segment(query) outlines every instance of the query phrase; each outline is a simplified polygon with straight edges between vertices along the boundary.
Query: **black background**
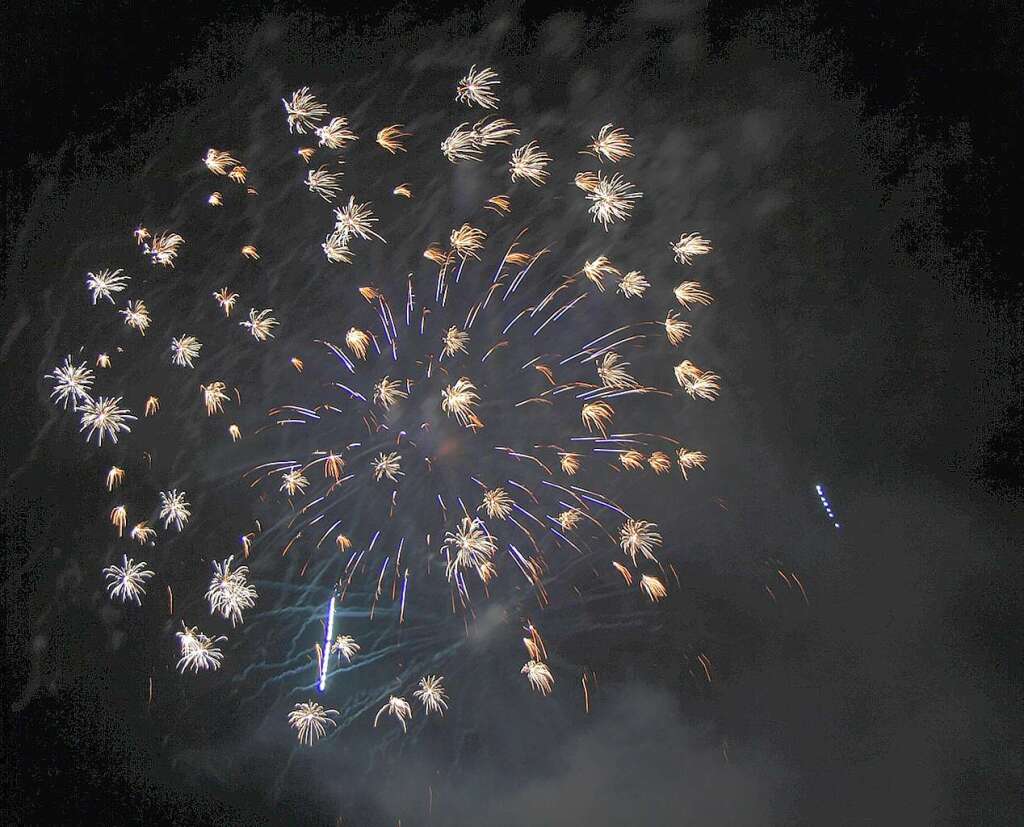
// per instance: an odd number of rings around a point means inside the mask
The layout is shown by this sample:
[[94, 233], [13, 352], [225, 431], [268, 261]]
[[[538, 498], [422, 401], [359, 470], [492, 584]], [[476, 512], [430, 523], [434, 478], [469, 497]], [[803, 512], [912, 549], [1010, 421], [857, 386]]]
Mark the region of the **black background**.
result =
[[[879, 201], [916, 193], [893, 236], [902, 255], [928, 277], [907, 288], [921, 306], [962, 306], [996, 330], [996, 353], [983, 352], [978, 336], [941, 342], [909, 335], [889, 348], [848, 355], [865, 373], [829, 396], [837, 422], [828, 451], [836, 501], [850, 527], [830, 571], [818, 572], [826, 602], [807, 622], [754, 633], [736, 618], [738, 636], [749, 641], [748, 664], [716, 714], [692, 701], [683, 714], [724, 717], [735, 740], [758, 745], [785, 767], [778, 794], [748, 814], [749, 823], [1018, 823], [1021, 808], [1019, 566], [1024, 415], [1021, 399], [1022, 246], [1016, 208], [1021, 184], [1022, 12], [1016, 3], [721, 3], [700, 12], [710, 60], [722, 59], [755, 32], [776, 56], [811, 71], [836, 99], [855, 101], [869, 152], [877, 157]], [[34, 359], [20, 360], [17, 320], [31, 301], [15, 255], [17, 235], [41, 185], [74, 169], [84, 135], [92, 152], [131, 141], [134, 131], [148, 127], [130, 108], [192, 54], [213, 19], [219, 28], [293, 10], [289, 4], [227, 2], [10, 4], [4, 9], [2, 71], [4, 233], [4, 515], [5, 557], [4, 801], [8, 823], [66, 823], [98, 814], [110, 823], [297, 823], [263, 802], [197, 780], [172, 766], [161, 749], [93, 712], [110, 702], [102, 686], [65, 682], [58, 694], [41, 691], [21, 705], [31, 643], [21, 600], [28, 586], [21, 548], [46, 538], [47, 504], [76, 493], [73, 481], [14, 474], [26, 461], [25, 447], [42, 422]], [[941, 360], [944, 347], [972, 373], [970, 394], [956, 373], [919, 379], [943, 387], [917, 388], [910, 369], [890, 405], [921, 425], [899, 433], [895, 412], [879, 419], [869, 407], [844, 420], [843, 408], [862, 406], [855, 387], [892, 363]], [[355, 30], [387, 20], [387, 12], [345, 5]], [[460, 12], [442, 4], [416, 3], [411, 19], [442, 20]], [[202, 88], [180, 87], [157, 105], [167, 111], [201, 98]], [[999, 374], [984, 407], [971, 403], [978, 372]], [[550, 4], [518, 4], [521, 19], [543, 21]], [[645, 680], [671, 686], [673, 671], [648, 664]], [[732, 795], [727, 778], [708, 782], [708, 797]], [[897, 750], [893, 735], [908, 718], [918, 724]], [[620, 13], [611, 7], [587, 13], [595, 25]], [[943, 445], [971, 446], [951, 460]], [[553, 807], [548, 824], [569, 822]]]

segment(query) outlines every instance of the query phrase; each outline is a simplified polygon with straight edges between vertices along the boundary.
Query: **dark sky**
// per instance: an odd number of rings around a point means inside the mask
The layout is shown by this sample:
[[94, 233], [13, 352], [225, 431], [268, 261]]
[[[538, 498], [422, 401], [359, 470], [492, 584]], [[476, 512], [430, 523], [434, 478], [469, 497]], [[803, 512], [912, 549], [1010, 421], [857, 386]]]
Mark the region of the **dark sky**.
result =
[[[1010, 2], [935, 10], [933, 4], [787, 3], [646, 4], [555, 14], [542, 4], [328, 10], [232, 3], [9, 5], [3, 13], [2, 102], [11, 126], [4, 138], [3, 532], [5, 539], [4, 805], [8, 823], [66, 823], [96, 812], [112, 823], [429, 824], [1009, 824], [1021, 821], [1020, 622], [1022, 254], [1012, 208], [1020, 182], [1021, 10]], [[263, 160], [288, 145], [276, 99], [305, 83], [363, 102], [350, 109], [373, 122], [387, 123], [389, 107], [430, 119], [430, 89], [475, 61], [500, 68], [516, 105], [553, 133], [580, 133], [618, 116], [635, 123], [647, 199], [663, 210], [647, 222], [652, 245], [695, 219], [717, 243], [703, 274], [718, 298], [695, 347], [728, 381], [714, 412], [691, 421], [715, 459], [675, 517], [687, 534], [685, 586], [656, 612], [625, 622], [619, 608], [546, 616], [569, 685], [578, 662], [597, 670], [601, 686], [589, 717], [569, 686], [542, 704], [497, 673], [505, 655], [469, 645], [454, 654], [451, 675], [464, 687], [446, 730], [420, 730], [405, 742], [376, 738], [364, 719], [312, 751], [297, 750], [283, 720], [284, 691], [224, 674], [201, 690], [175, 677], [161, 606], [135, 626], [104, 598], [99, 570], [112, 557], [102, 459], [48, 401], [44, 375], [65, 353], [110, 337], [85, 311], [80, 276], [103, 250], [134, 255], [124, 230], [154, 212], [182, 222], [182, 197], [210, 187], [193, 173], [197, 155], [219, 139]], [[322, 232], [309, 223], [263, 246], [269, 269], [254, 291], [295, 315], [333, 303], [339, 287], [303, 258], [283, 255], [291, 238]], [[243, 220], [270, 239], [292, 202], [271, 196], [276, 178], [267, 162], [268, 197]], [[204, 511], [231, 514], [233, 490], [211, 469]], [[168, 283], [152, 290], [154, 304], [200, 313]], [[824, 518], [812, 489], [823, 481], [844, 527], [837, 533]], [[166, 450], [175, 480], [196, 463], [181, 446]], [[424, 198], [424, 227], [444, 226], [444, 203]], [[774, 569], [800, 572], [809, 606], [779, 579]], [[197, 254], [181, 268], [195, 278], [221, 266]], [[239, 371], [256, 369], [227, 349], [205, 354]], [[716, 664], [711, 686], [695, 670], [702, 651]], [[159, 662], [157, 703], [147, 704], [144, 684]], [[563, 247], [585, 250], [583, 235], [565, 228]], [[284, 291], [297, 269], [309, 274], [302, 289]], [[550, 217], [551, 226], [572, 228], [570, 213]], [[372, 255], [400, 255], [401, 241]], [[267, 367], [267, 384], [290, 375]]]

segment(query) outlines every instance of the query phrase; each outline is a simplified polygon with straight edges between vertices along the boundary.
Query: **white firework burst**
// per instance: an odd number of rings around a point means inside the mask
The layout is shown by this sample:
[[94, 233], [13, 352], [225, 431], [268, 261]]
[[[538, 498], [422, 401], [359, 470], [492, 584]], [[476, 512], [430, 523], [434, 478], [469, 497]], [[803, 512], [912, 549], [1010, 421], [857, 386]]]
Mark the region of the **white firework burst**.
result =
[[132, 601], [141, 606], [141, 597], [145, 595], [145, 585], [147, 580], [154, 575], [153, 571], [147, 569], [146, 561], [135, 562], [124, 554], [121, 566], [113, 565], [103, 569], [103, 573], [108, 582], [107, 587], [111, 599], [119, 598], [124, 602]]

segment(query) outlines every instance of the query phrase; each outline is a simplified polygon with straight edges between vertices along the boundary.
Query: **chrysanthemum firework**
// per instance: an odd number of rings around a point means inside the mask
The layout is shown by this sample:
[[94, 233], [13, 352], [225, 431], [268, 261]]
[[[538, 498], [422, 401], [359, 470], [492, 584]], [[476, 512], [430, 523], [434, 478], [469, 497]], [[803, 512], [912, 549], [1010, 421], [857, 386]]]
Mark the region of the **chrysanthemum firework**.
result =
[[419, 687], [413, 694], [422, 704], [427, 714], [436, 713], [443, 716], [448, 707], [446, 690], [443, 685], [443, 677], [431, 675], [420, 678]]
[[91, 399], [89, 392], [94, 380], [94, 375], [84, 362], [79, 365], [74, 365], [71, 355], [66, 355], [63, 365], [55, 367], [52, 373], [46, 376], [55, 382], [50, 398], [55, 400], [55, 404], [61, 404], [66, 411], [69, 403], [74, 407], [79, 403]]
[[463, 123], [453, 129], [447, 138], [441, 143], [441, 149], [446, 158], [453, 163], [464, 161], [482, 161], [483, 149], [500, 144], [509, 144], [511, 138], [519, 134], [519, 130], [509, 120], [498, 118], [484, 118], [470, 127], [468, 123]]
[[282, 99], [287, 115], [289, 130], [303, 135], [309, 130], [313, 130], [316, 126], [328, 113], [327, 107], [322, 103], [310, 92], [308, 87], [304, 87], [292, 93], [291, 100]]
[[386, 478], [392, 482], [397, 482], [397, 476], [402, 475], [401, 466], [401, 456], [396, 452], [385, 453], [381, 452], [372, 463], [374, 477], [378, 482]]
[[211, 614], [218, 613], [224, 618], [230, 620], [233, 627], [243, 621], [242, 612], [254, 607], [258, 594], [254, 586], [248, 583], [248, 567], [243, 565], [233, 569], [232, 564], [234, 558], [231, 556], [221, 562], [213, 561], [214, 573], [206, 593], [206, 598], [209, 602]]
[[350, 196], [348, 203], [344, 206], [335, 210], [336, 222], [336, 230], [341, 233], [345, 239], [356, 237], [365, 240], [375, 239], [386, 243], [384, 238], [375, 232], [372, 228], [378, 221], [369, 203], [361, 204], [356, 202], [354, 196]]
[[164, 529], [174, 524], [178, 531], [182, 531], [191, 516], [190, 503], [185, 500], [186, 492], [175, 490], [160, 492], [161, 504], [159, 515], [164, 521]]
[[475, 105], [489, 109], [497, 109], [499, 101], [492, 88], [500, 84], [497, 73], [488, 67], [483, 68], [478, 71], [474, 64], [465, 76], [458, 81], [456, 92], [456, 100], [467, 104], [471, 106]]
[[316, 129], [315, 133], [319, 139], [320, 146], [332, 149], [343, 149], [347, 143], [359, 139], [349, 128], [348, 121], [345, 117], [335, 117], [326, 125]]
[[333, 709], [326, 709], [320, 704], [314, 701], [297, 703], [288, 717], [290, 726], [297, 730], [297, 735], [299, 742], [311, 746], [317, 740], [325, 736], [327, 726], [337, 726], [332, 716], [339, 715], [338, 711]]
[[192, 368], [194, 367], [194, 361], [199, 355], [202, 345], [193, 335], [184, 334], [180, 337], [172, 338], [171, 345], [171, 349], [172, 361], [175, 365]]
[[379, 405], [386, 410], [392, 407], [401, 400], [408, 397], [408, 393], [403, 388], [403, 383], [398, 380], [393, 380], [388, 376], [385, 375], [374, 387], [373, 392], [373, 400], [375, 404]]
[[491, 519], [505, 519], [511, 515], [514, 502], [508, 493], [502, 487], [486, 490], [483, 497], [483, 501], [478, 510], [483, 510]]
[[201, 632], [195, 627], [188, 627], [182, 622], [183, 631], [177, 633], [180, 647], [180, 657], [177, 664], [178, 669], [183, 673], [188, 669], [196, 674], [200, 671], [210, 670], [215, 671], [220, 668], [223, 658], [223, 654], [218, 645], [228, 639], [223, 636], [209, 637]]
[[135, 329], [144, 335], [150, 324], [151, 320], [148, 310], [143, 300], [137, 300], [128, 303], [125, 309], [119, 311], [120, 314], [124, 316], [124, 321], [126, 325]]
[[238, 294], [231, 291], [226, 286], [220, 290], [212, 294], [218, 304], [224, 312], [226, 317], [230, 317], [230, 313], [239, 297]]
[[265, 341], [269, 338], [274, 338], [274, 334], [270, 331], [280, 323], [271, 315], [273, 311], [270, 307], [257, 312], [255, 309], [250, 309], [248, 321], [240, 322], [240, 326], [247, 328], [252, 336], [258, 341]]
[[649, 560], [655, 560], [654, 549], [662, 544], [662, 537], [657, 531], [657, 526], [652, 522], [630, 518], [620, 527], [620, 545], [623, 551], [629, 555], [635, 566], [638, 553]]
[[338, 635], [332, 645], [332, 651], [337, 653], [344, 657], [346, 661], [351, 661], [354, 656], [359, 652], [361, 647], [352, 636], [346, 635]]
[[309, 190], [328, 202], [332, 201], [341, 189], [341, 181], [342, 175], [341, 171], [333, 172], [325, 164], [316, 170], [310, 170], [307, 174], [306, 183]]
[[468, 427], [472, 424], [480, 424], [474, 412], [479, 400], [474, 384], [466, 377], [461, 377], [459, 380], [443, 389], [441, 407], [444, 412], [455, 417], [464, 427]]
[[616, 163], [624, 159], [633, 157], [632, 146], [632, 139], [622, 128], [617, 128], [612, 124], [605, 124], [600, 130], [597, 136], [592, 136], [592, 141], [582, 153], [596, 157], [600, 160]]
[[592, 203], [589, 211], [595, 223], [600, 222], [606, 231], [613, 222], [628, 220], [631, 215], [635, 201], [642, 197], [643, 193], [635, 191], [633, 184], [627, 181], [617, 173], [610, 178], [605, 178], [597, 172], [597, 180], [592, 190], [586, 196]]
[[101, 396], [95, 399], [85, 398], [75, 409], [81, 413], [81, 431], [89, 430], [86, 436], [87, 441], [96, 433], [98, 445], [102, 445], [104, 436], [108, 437], [113, 443], [117, 443], [119, 433], [128, 433], [131, 429], [127, 423], [136, 419], [127, 409], [120, 409], [121, 397], [109, 398]]
[[642, 296], [650, 286], [650, 282], [646, 278], [640, 271], [631, 271], [622, 276], [617, 287], [618, 292], [627, 298], [636, 298]]
[[95, 272], [88, 272], [85, 285], [92, 295], [92, 302], [94, 306], [100, 298], [107, 299], [111, 304], [115, 303], [112, 293], [123, 292], [130, 280], [128, 276], [123, 274], [123, 269], [110, 270], [102, 269]]
[[479, 575], [491, 560], [496, 551], [495, 543], [480, 519], [465, 517], [461, 521], [457, 530], [446, 534], [442, 548], [448, 558], [447, 571], [450, 580], [457, 572], [462, 573], [468, 570], [476, 570]]
[[525, 675], [532, 688], [544, 695], [549, 695], [553, 689], [554, 679], [549, 667], [543, 662], [535, 660], [530, 660], [521, 668], [521, 674]]
[[107, 588], [112, 600], [116, 598], [124, 602], [131, 601], [141, 606], [141, 599], [145, 594], [145, 585], [147, 580], [154, 575], [154, 572], [146, 568], [148, 564], [144, 561], [136, 562], [125, 555], [121, 566], [112, 565], [104, 569], [103, 573], [107, 581]]
[[409, 703], [403, 698], [392, 695], [387, 702], [380, 709], [374, 719], [374, 727], [376, 727], [380, 719], [383, 715], [387, 714], [395, 718], [402, 726], [403, 732], [407, 732], [407, 721], [411, 719], [412, 715], [412, 709]]
[[209, 148], [203, 159], [204, 163], [209, 170], [215, 174], [220, 175], [226, 175], [231, 167], [240, 164], [238, 160], [231, 156], [230, 152], [213, 148]]
[[683, 233], [678, 240], [670, 245], [679, 263], [690, 265], [694, 256], [705, 255], [712, 251], [711, 243], [698, 233]]
[[227, 388], [226, 384], [221, 381], [215, 381], [205, 385], [200, 385], [200, 389], [203, 395], [203, 399], [208, 417], [218, 413], [223, 413], [223, 403], [228, 401], [229, 397], [225, 392]]
[[692, 305], [700, 304], [706, 306], [711, 304], [713, 300], [711, 295], [703, 289], [699, 282], [691, 281], [684, 281], [675, 288], [673, 292], [677, 300], [685, 309], [690, 310]]
[[407, 151], [401, 140], [412, 135], [402, 130], [403, 124], [393, 124], [379, 130], [376, 137], [376, 143], [391, 154]]
[[535, 140], [513, 151], [509, 164], [511, 181], [526, 180], [536, 186], [542, 186], [548, 178], [548, 173], [545, 168], [551, 160], [550, 156], [539, 148]]

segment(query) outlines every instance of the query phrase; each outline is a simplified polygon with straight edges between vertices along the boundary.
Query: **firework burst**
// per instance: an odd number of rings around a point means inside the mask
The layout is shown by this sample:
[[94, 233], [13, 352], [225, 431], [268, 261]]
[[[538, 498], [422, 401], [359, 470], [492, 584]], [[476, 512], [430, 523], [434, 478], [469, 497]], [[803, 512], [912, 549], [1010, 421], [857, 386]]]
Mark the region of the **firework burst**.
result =
[[[455, 172], [399, 122], [378, 130], [375, 147], [358, 147], [352, 126], [303, 87], [283, 100], [289, 134], [316, 136], [287, 151], [287, 184], [326, 221], [306, 245], [336, 264], [367, 258], [320, 297], [316, 273], [290, 293], [256, 278], [240, 286], [248, 302], [276, 304], [284, 326], [268, 307], [231, 320], [240, 294], [214, 283], [203, 286], [201, 305], [224, 331], [208, 328], [198, 316], [179, 319], [154, 343], [131, 337], [133, 351], [148, 345], [166, 366], [168, 335], [190, 329], [170, 340], [170, 362], [177, 367], [215, 366], [220, 378], [198, 386], [207, 417], [223, 413], [230, 402], [232, 424], [205, 421], [188, 382], [190, 405], [176, 405], [177, 390], [148, 384], [126, 396], [145, 401], [145, 416], [160, 413], [161, 427], [195, 418], [242, 465], [255, 525], [241, 530], [241, 566], [230, 556], [202, 564], [211, 624], [238, 629], [237, 649], [280, 668], [270, 687], [315, 663], [319, 689], [325, 693], [332, 670], [361, 670], [399, 653], [399, 672], [340, 714], [312, 701], [296, 704], [287, 719], [304, 745], [375, 710], [374, 727], [390, 716], [406, 732], [415, 704], [436, 721], [449, 709], [448, 679], [460, 697], [458, 673], [433, 674], [455, 649], [440, 643], [428, 657], [416, 653], [422, 624], [450, 614], [452, 628], [473, 625], [488, 601], [521, 618], [560, 599], [585, 600], [610, 583], [632, 607], [663, 601], [679, 580], [656, 523], [633, 514], [638, 496], [647, 516], [663, 520], [647, 485], [683, 486], [691, 471], [705, 469], [708, 457], [648, 423], [673, 421], [679, 407], [716, 400], [721, 379], [676, 351], [694, 332], [688, 314], [713, 300], [698, 280], [666, 285], [647, 246], [628, 246], [629, 226], [607, 236], [597, 228], [631, 220], [641, 192], [619, 173], [567, 171], [561, 185], [576, 183], [589, 210], [562, 208], [554, 158], [576, 157], [587, 132], [560, 144], [555, 129], [512, 149], [519, 128], [496, 114], [454, 127], [440, 145], [450, 163], [474, 162]], [[183, 532], [193, 514], [184, 490], [160, 490], [159, 515], [139, 513], [130, 489], [145, 473], [113, 456], [102, 462], [122, 504], [103, 507], [119, 535], [159, 550], [151, 522]], [[48, 375], [55, 404], [77, 411], [88, 440], [116, 442], [134, 419], [118, 397], [92, 396], [95, 376], [69, 356]], [[269, 276], [287, 264], [279, 243], [248, 228], [227, 243], [230, 266]], [[181, 623], [177, 669], [195, 673], [221, 668], [223, 638]], [[138, 605], [154, 572], [127, 557], [102, 571], [112, 598]], [[543, 696], [553, 693], [556, 675], [538, 631], [529, 623], [523, 684]], [[585, 146], [595, 164], [619, 164], [634, 156], [632, 137], [609, 122]], [[469, 107], [498, 108], [496, 73], [474, 67], [456, 85], [456, 99]], [[294, 617], [317, 630], [289, 636], [288, 656], [256, 654], [251, 644], [267, 623]], [[153, 264], [173, 268], [184, 237], [139, 226], [135, 242]], [[210, 148], [202, 159], [209, 172], [243, 184], [268, 166], [247, 157], [252, 173], [227, 151]], [[87, 274], [92, 305], [123, 292], [129, 281], [120, 268]], [[439, 180], [473, 180], [456, 214], [434, 217]], [[172, 476], [204, 504], [199, 483], [223, 453], [189, 446], [197, 474]], [[668, 242], [677, 263], [691, 267], [712, 249], [699, 233]], [[236, 203], [229, 188], [210, 197], [196, 207], [206, 221], [227, 219]], [[128, 327], [144, 335], [151, 324], [145, 299], [135, 297], [117, 310]], [[359, 149], [396, 169], [370, 192]], [[552, 240], [532, 244], [537, 216], [560, 210], [574, 226], [540, 226]], [[366, 198], [343, 197], [338, 153], [352, 148], [345, 168]], [[252, 383], [221, 355], [227, 351], [253, 360]], [[593, 238], [562, 254], [554, 242], [582, 230]], [[180, 225], [199, 250], [205, 236], [183, 218]], [[147, 294], [162, 318], [169, 303]], [[266, 425], [252, 420], [258, 410], [267, 412]], [[157, 477], [150, 491], [171, 484]], [[348, 634], [335, 633], [335, 615]], [[109, 354], [126, 352], [108, 341]]]

